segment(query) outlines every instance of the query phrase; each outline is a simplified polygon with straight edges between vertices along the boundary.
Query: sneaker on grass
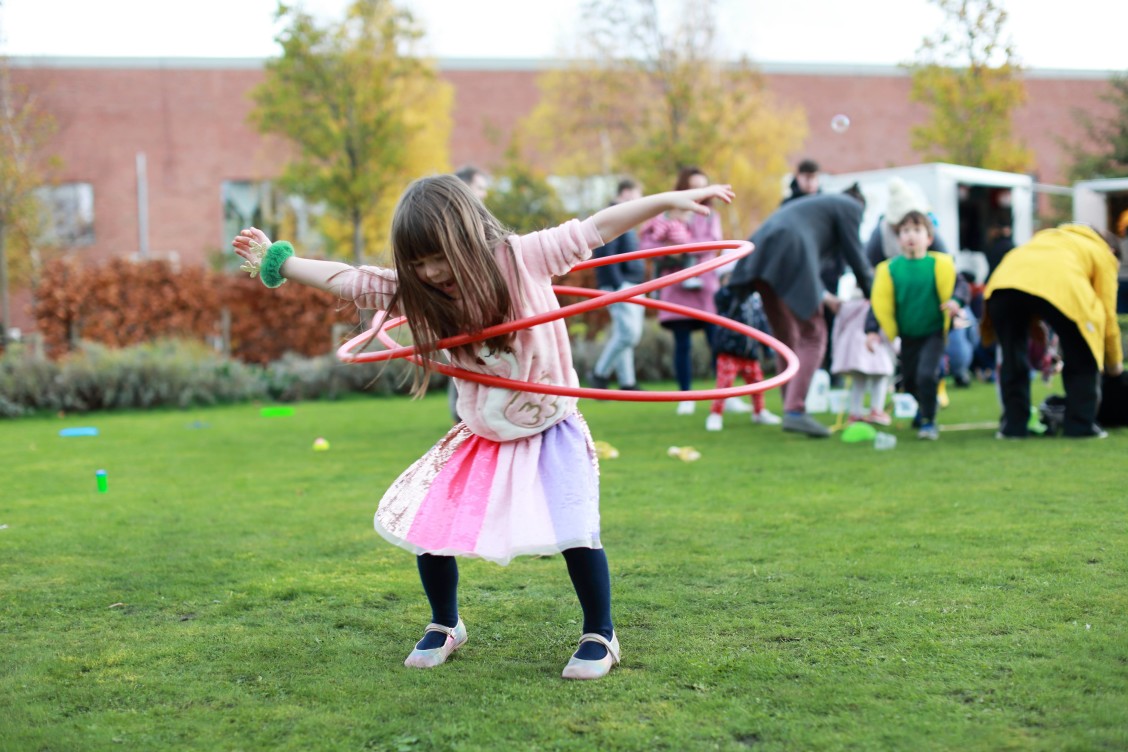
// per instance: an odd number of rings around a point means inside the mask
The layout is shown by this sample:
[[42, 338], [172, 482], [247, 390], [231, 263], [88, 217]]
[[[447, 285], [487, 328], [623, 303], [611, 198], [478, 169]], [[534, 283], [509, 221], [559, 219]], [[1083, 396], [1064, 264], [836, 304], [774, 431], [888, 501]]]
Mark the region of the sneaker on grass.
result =
[[918, 439], [934, 441], [939, 439], [939, 430], [935, 423], [928, 422], [923, 424], [917, 434]]
[[724, 404], [724, 412], [731, 413], [748, 413], [752, 412], [752, 407], [740, 397], [730, 397], [725, 399]]
[[782, 420], [779, 416], [764, 408], [760, 412], [751, 414], [751, 420], [754, 424], [769, 425], [777, 425], [781, 424]]
[[829, 429], [806, 413], [792, 412], [786, 412], [782, 419], [782, 427], [784, 431], [804, 433], [812, 437], [819, 438], [824, 438], [829, 437], [831, 433]]

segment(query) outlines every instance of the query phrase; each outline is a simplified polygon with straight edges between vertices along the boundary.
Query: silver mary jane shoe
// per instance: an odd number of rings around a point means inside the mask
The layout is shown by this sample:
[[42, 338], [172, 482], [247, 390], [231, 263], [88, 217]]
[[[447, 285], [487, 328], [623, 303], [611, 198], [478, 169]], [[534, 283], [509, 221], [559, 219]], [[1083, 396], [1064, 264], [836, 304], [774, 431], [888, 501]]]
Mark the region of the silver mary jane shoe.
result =
[[608, 674], [612, 667], [620, 662], [620, 647], [617, 635], [613, 633], [611, 641], [596, 633], [584, 633], [580, 639], [580, 645], [586, 642], [595, 642], [601, 644], [608, 650], [603, 658], [596, 660], [586, 660], [572, 657], [563, 671], [562, 675], [563, 679], [587, 680], [599, 679]]
[[403, 664], [408, 667], [423, 668], [432, 668], [444, 663], [453, 652], [466, 643], [468, 637], [465, 625], [461, 618], [453, 628], [434, 623], [429, 624], [425, 630], [425, 635], [429, 632], [439, 632], [446, 635], [446, 639], [443, 645], [437, 648], [423, 650], [418, 648], [413, 649]]

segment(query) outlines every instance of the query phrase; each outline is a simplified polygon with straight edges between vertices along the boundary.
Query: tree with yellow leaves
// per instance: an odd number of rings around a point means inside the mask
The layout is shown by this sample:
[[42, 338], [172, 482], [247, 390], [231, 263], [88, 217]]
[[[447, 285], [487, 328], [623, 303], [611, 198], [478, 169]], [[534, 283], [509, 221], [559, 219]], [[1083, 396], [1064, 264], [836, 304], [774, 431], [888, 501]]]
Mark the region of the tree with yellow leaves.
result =
[[43, 209], [35, 193], [44, 183], [43, 169], [46, 163], [38, 156], [54, 129], [54, 124], [47, 115], [37, 108], [34, 98], [14, 85], [6, 62], [0, 58], [0, 349], [6, 348], [11, 319], [9, 296], [11, 283], [24, 284], [31, 282], [34, 276], [35, 244], [43, 226]]
[[728, 235], [747, 236], [753, 223], [779, 206], [779, 177], [788, 172], [787, 156], [800, 148], [808, 130], [803, 110], [778, 104], [749, 60], [722, 61], [717, 50], [715, 4], [710, 0], [686, 0], [680, 4], [679, 21], [668, 30], [660, 24], [656, 0], [587, 0], [582, 9], [586, 31], [565, 67], [545, 73], [541, 79], [542, 101], [522, 126], [531, 144], [550, 157], [551, 168], [557, 175], [588, 176], [626, 173], [641, 181], [648, 192], [671, 189], [679, 167], [697, 164], [715, 181], [733, 184], [738, 200], [722, 210]]
[[308, 12], [279, 3], [277, 17], [286, 24], [278, 39], [284, 55], [267, 63], [265, 80], [254, 92], [256, 107], [251, 116], [261, 132], [282, 135], [296, 146], [295, 158], [286, 166], [281, 182], [285, 188], [327, 205], [331, 212], [322, 224], [332, 247], [350, 246], [355, 263], [367, 263], [367, 249], [374, 246], [383, 262], [393, 204], [411, 179], [421, 174], [449, 170], [448, 150], [453, 96], [449, 85], [439, 80], [432, 64], [412, 54], [412, 45], [423, 35], [411, 14], [388, 0], [353, 0], [343, 22], [320, 27]]
[[523, 234], [558, 225], [570, 218], [560, 199], [541, 171], [520, 158], [520, 147], [518, 139], [514, 138], [506, 149], [503, 164], [493, 173], [494, 184], [485, 200], [485, 205], [501, 224], [519, 234]]
[[989, 169], [1017, 172], [1028, 171], [1032, 164], [1032, 154], [1013, 134], [1011, 114], [1027, 98], [1020, 65], [1012, 42], [1003, 35], [1008, 13], [994, 0], [929, 0], [943, 11], [946, 21], [936, 34], [925, 39], [918, 53], [918, 60], [910, 66], [912, 78], [911, 99], [928, 105], [931, 112], [929, 122], [911, 129], [911, 142], [914, 149], [927, 159]]

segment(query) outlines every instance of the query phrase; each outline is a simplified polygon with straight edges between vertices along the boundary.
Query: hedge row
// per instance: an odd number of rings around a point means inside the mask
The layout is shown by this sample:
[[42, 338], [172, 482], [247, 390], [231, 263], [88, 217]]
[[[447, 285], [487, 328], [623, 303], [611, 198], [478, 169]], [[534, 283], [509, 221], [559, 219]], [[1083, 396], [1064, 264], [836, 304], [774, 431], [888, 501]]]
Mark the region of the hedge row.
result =
[[[337, 345], [333, 332], [359, 332], [360, 316], [354, 306], [320, 291], [293, 283], [271, 290], [244, 274], [222, 273], [198, 266], [178, 268], [166, 261], [135, 261], [119, 258], [95, 264], [83, 263], [72, 257], [64, 257], [47, 262], [35, 290], [34, 317], [48, 357], [59, 358], [74, 350], [80, 342], [96, 342], [115, 347], [125, 347], [164, 338], [190, 339], [223, 345], [235, 359], [248, 363], [268, 364], [289, 352], [314, 357]], [[570, 321], [579, 329], [594, 333], [606, 324], [607, 312], [598, 309]], [[580, 286], [595, 284], [591, 269], [563, 277], [562, 283]]]
[[[218, 343], [226, 341], [232, 357], [247, 363], [269, 364], [290, 351], [312, 357], [331, 349], [334, 323], [346, 330], [359, 324], [357, 309], [320, 291], [297, 284], [287, 284], [273, 291], [247, 276], [215, 272], [202, 267], [176, 268], [164, 261], [131, 261], [119, 258], [99, 264], [82, 264], [69, 257], [47, 263], [35, 291], [34, 315], [49, 358], [58, 358], [76, 349], [81, 342], [96, 342], [115, 347], [136, 345], [164, 337]], [[225, 311], [229, 321], [225, 331]]]
[[[222, 356], [201, 342], [163, 339], [138, 345], [118, 348], [85, 341], [64, 357], [53, 359], [38, 356], [18, 344], [0, 356], [0, 417], [17, 417], [38, 412], [76, 412], [157, 407], [187, 407], [254, 400], [294, 401], [312, 399], [332, 399], [348, 393], [408, 394], [412, 366], [401, 359], [382, 364], [344, 365], [331, 353], [309, 358], [291, 352], [266, 365], [250, 364]], [[640, 382], [672, 379], [672, 337], [649, 320], [635, 355], [637, 376]], [[574, 364], [580, 375], [587, 374], [602, 350], [603, 336], [593, 340], [575, 339], [573, 344]], [[695, 376], [707, 376], [712, 364], [702, 335], [696, 335], [693, 356]], [[435, 373], [430, 383], [431, 389], [443, 389], [447, 378]]]
[[[332, 399], [346, 393], [362, 392], [386, 394], [410, 391], [410, 366], [401, 360], [386, 364], [344, 365], [330, 354], [310, 359], [291, 353], [266, 366], [247, 364], [220, 355], [199, 342], [165, 340], [124, 348], [110, 348], [97, 343], [83, 343], [72, 353], [56, 361], [34, 355], [17, 346], [0, 356], [0, 417], [18, 417], [39, 412], [72, 412], [159, 407], [189, 407], [254, 400], [291, 401], [310, 399]], [[431, 387], [442, 388], [446, 377], [435, 375]]]

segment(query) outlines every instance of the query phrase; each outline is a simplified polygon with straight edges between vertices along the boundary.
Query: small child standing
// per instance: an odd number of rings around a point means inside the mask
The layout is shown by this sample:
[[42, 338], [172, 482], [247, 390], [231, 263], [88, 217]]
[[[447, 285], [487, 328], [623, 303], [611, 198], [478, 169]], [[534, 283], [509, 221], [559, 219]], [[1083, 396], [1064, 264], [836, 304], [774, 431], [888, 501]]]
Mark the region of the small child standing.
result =
[[[411, 668], [437, 667], [468, 640], [458, 606], [458, 556], [483, 558], [505, 565], [515, 556], [562, 553], [583, 611], [583, 631], [578, 648], [562, 672], [566, 679], [599, 679], [620, 661], [620, 649], [611, 618], [610, 575], [600, 539], [598, 465], [594, 443], [573, 398], [511, 390], [459, 379], [457, 411], [462, 420], [394, 482], [379, 503], [374, 522], [377, 532], [390, 542], [413, 553], [431, 612], [431, 623], [404, 663]], [[446, 174], [414, 181], [401, 197], [393, 215], [390, 239], [395, 268], [353, 267], [342, 263], [299, 258], [287, 241], [272, 243], [260, 229], [246, 228], [231, 243], [267, 287], [277, 287], [288, 279], [323, 290], [363, 307], [407, 317], [415, 345], [425, 357], [415, 375], [413, 395], [425, 394], [437, 342], [461, 333], [476, 334], [492, 326], [559, 309], [551, 281], [591, 255], [593, 250], [664, 210], [709, 214], [705, 201], [734, 198], [728, 185], [657, 194], [605, 208], [583, 222], [574, 219], [556, 228], [518, 236], [507, 231], [460, 179]], [[566, 324], [559, 320], [451, 349], [447, 354], [453, 364], [468, 371], [536, 383], [578, 386]]]
[[[738, 375], [748, 384], [762, 381], [764, 376], [760, 363], [760, 344], [752, 338], [730, 329], [717, 326], [714, 330], [712, 344], [716, 362], [716, 385], [718, 389], [731, 387]], [[758, 292], [751, 295], [740, 302], [728, 287], [722, 286], [713, 296], [718, 313], [737, 322], [765, 331], [768, 327]], [[779, 425], [782, 419], [765, 408], [763, 392], [752, 393], [752, 422], [767, 425]], [[706, 431], [719, 431], [723, 429], [723, 415], [726, 399], [713, 400], [706, 422]]]
[[881, 262], [876, 268], [871, 298], [872, 316], [867, 323], [867, 347], [873, 352], [880, 344], [880, 329], [891, 341], [899, 336], [901, 340], [900, 354], [901, 370], [905, 391], [913, 395], [920, 407], [914, 422], [920, 439], [935, 440], [940, 436], [935, 422], [940, 361], [944, 353], [946, 336], [951, 320], [967, 302], [967, 283], [958, 284], [955, 265], [950, 255], [927, 251], [932, 241], [933, 227], [930, 217], [918, 211], [910, 211], [894, 226], [903, 255]]
[[[866, 323], [871, 311], [870, 303], [863, 298], [844, 301], [835, 317], [832, 340], [831, 372], [836, 375], [850, 375], [851, 387], [849, 406], [849, 422], [861, 421], [886, 426], [891, 425], [891, 419], [884, 409], [889, 380], [894, 371], [893, 356], [888, 342], [882, 336], [877, 346], [871, 349], [867, 341]], [[869, 412], [864, 408], [865, 394], [869, 392]]]

